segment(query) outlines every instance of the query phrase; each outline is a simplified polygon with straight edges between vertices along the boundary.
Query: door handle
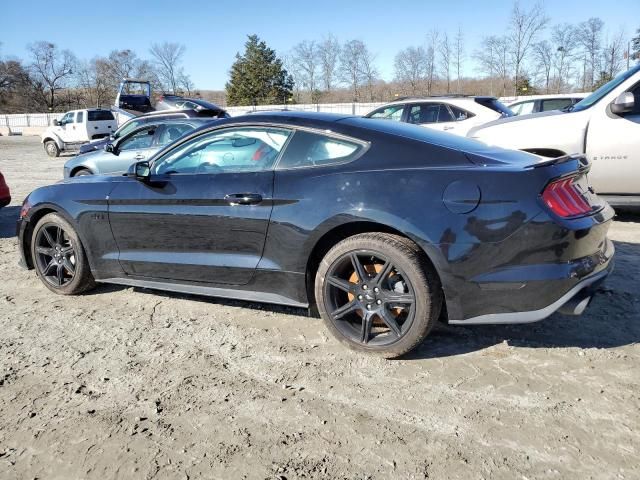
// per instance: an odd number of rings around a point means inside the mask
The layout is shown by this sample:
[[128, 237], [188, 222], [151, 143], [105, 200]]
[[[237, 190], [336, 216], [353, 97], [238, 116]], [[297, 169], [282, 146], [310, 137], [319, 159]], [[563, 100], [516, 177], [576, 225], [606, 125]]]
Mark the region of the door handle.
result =
[[252, 193], [239, 193], [235, 194], [230, 194], [225, 196], [225, 201], [231, 205], [255, 205], [261, 203], [263, 199], [261, 195]]
[[134, 158], [134, 159], [138, 160], [142, 160], [146, 157], [145, 156], [141, 154], [137, 154]]
[[453, 126], [444, 126], [444, 130], [450, 130], [454, 128]]

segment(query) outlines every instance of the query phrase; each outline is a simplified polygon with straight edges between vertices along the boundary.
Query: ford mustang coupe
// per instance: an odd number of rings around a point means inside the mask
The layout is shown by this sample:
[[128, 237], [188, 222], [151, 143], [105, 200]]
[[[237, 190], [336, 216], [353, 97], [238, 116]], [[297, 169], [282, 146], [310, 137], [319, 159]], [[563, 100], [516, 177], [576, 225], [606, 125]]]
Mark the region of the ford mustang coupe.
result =
[[312, 308], [316, 307], [332, 334], [351, 348], [390, 357], [401, 356], [419, 345], [439, 319], [455, 324], [533, 322], [558, 311], [580, 314], [612, 266], [613, 246], [606, 236], [614, 211], [594, 193], [587, 182], [588, 162], [582, 157], [569, 156], [542, 161], [529, 153], [490, 148], [476, 141], [405, 124], [329, 114], [277, 112], [230, 118], [198, 129], [157, 153], [151, 160], [135, 163], [125, 176], [83, 176], [34, 190], [24, 201], [17, 226], [23, 265], [34, 269], [46, 287], [58, 294], [79, 294], [100, 282]]

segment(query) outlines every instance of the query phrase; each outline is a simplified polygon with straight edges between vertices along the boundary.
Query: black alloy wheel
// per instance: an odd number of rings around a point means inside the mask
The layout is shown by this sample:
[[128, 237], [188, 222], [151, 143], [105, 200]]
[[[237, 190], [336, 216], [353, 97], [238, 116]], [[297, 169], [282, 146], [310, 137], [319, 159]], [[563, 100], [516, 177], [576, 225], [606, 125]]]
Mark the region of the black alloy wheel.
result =
[[43, 278], [51, 285], [57, 288], [63, 287], [72, 281], [76, 273], [76, 266], [77, 252], [71, 240], [62, 227], [53, 223], [42, 225], [39, 229], [35, 238], [36, 265]]
[[36, 224], [31, 241], [31, 257], [38, 276], [46, 287], [58, 294], [69, 295], [81, 293], [94, 287], [95, 282], [82, 244], [72, 225], [58, 213], [49, 213], [41, 218]]
[[325, 280], [325, 293], [327, 312], [338, 330], [352, 342], [382, 346], [394, 343], [407, 332], [415, 316], [415, 292], [405, 273], [395, 265], [392, 260], [378, 252], [360, 250], [342, 255], [331, 266]]
[[422, 342], [436, 322], [441, 310], [442, 296], [439, 279], [424, 254], [417, 245], [404, 237], [383, 233], [365, 233], [350, 237], [336, 244], [325, 256], [321, 262], [316, 275], [315, 294], [318, 310], [331, 332], [343, 343], [355, 350], [378, 354], [388, 358], [394, 358], [409, 352]]

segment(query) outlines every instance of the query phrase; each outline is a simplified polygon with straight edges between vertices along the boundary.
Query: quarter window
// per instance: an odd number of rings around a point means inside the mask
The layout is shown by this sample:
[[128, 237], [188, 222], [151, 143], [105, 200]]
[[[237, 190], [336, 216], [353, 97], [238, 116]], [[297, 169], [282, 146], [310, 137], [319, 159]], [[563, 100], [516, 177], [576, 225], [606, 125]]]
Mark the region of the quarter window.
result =
[[319, 166], [343, 163], [352, 159], [358, 154], [362, 147], [360, 144], [315, 133], [299, 130], [294, 135], [286, 149], [278, 165], [279, 169]]
[[232, 128], [214, 131], [195, 138], [168, 153], [154, 164], [153, 171], [158, 174], [205, 174], [235, 172], [253, 172], [271, 169], [291, 132], [285, 129], [273, 128]]
[[474, 116], [474, 114], [462, 109], [452, 105], [449, 105], [449, 108], [454, 116], [456, 121], [463, 121]]
[[85, 113], [81, 111], [77, 113], [76, 119], [76, 123], [82, 123], [83, 121], [83, 113]]

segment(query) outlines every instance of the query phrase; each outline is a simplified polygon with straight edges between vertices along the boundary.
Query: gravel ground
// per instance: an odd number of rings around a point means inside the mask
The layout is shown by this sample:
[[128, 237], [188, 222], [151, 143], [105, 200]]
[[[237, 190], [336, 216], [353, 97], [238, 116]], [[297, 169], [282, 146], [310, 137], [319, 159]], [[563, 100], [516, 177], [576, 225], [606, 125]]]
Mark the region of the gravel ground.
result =
[[640, 288], [640, 215], [618, 218], [609, 232], [617, 247], [617, 269], [582, 317], [556, 315], [538, 324], [515, 326], [439, 327], [409, 359], [390, 361], [354, 354], [329, 337], [320, 320], [308, 317], [301, 310], [108, 286], [79, 297], [56, 296], [39, 283], [34, 273], [19, 269], [14, 224], [22, 199], [31, 189], [61, 179], [63, 159], [48, 160], [36, 138], [0, 137], [0, 165], [15, 198], [0, 214], [0, 478], [280, 478], [306, 478], [615, 479], [640, 479]]

